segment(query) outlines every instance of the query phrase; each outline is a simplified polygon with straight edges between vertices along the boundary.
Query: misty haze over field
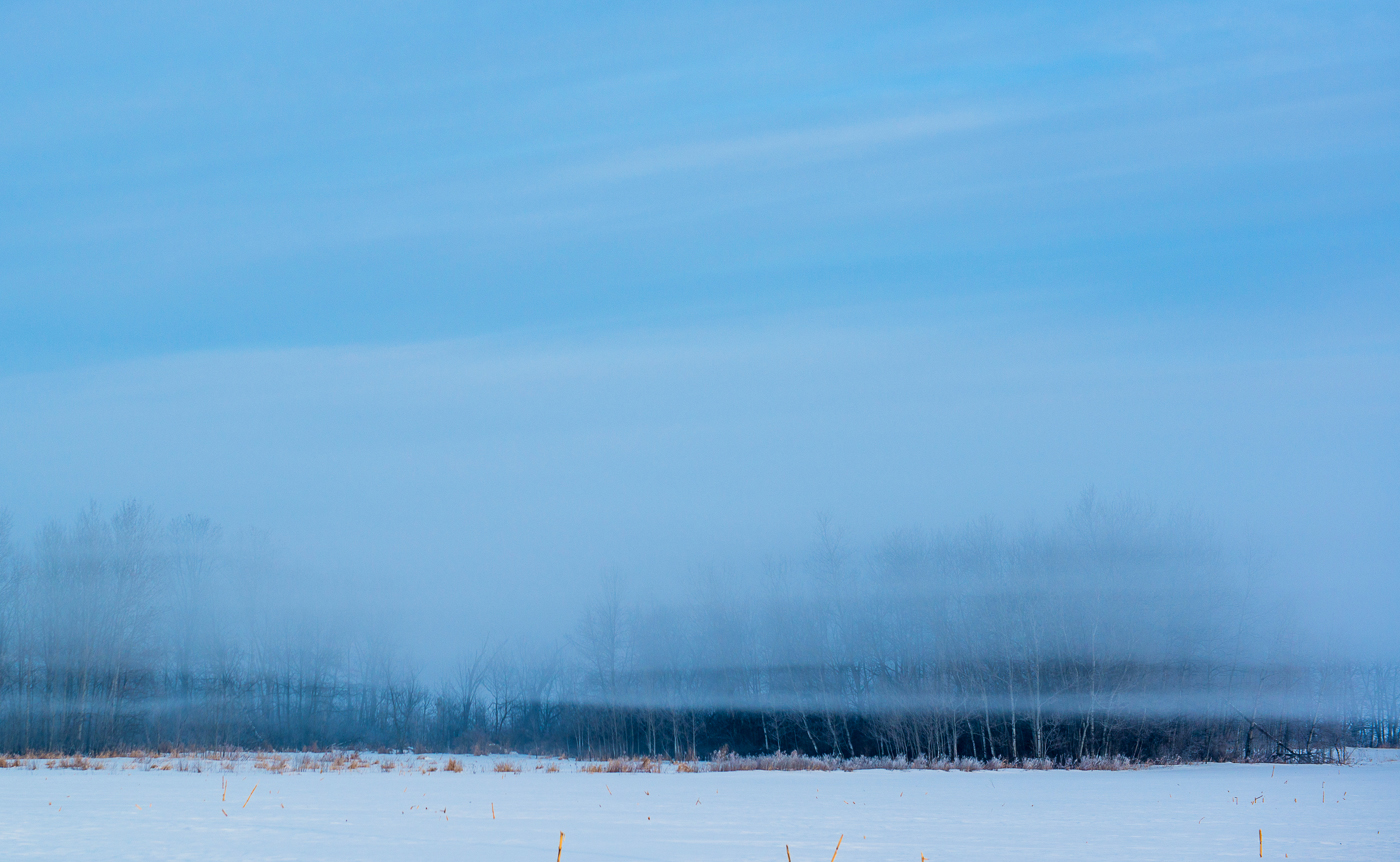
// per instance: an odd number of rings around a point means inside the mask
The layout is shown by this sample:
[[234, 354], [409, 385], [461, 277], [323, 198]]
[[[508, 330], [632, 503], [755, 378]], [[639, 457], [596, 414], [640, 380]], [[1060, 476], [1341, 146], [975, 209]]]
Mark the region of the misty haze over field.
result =
[[[812, 753], [1016, 757], [1150, 756], [1253, 757], [1257, 716], [1285, 741], [1394, 733], [1400, 624], [1400, 18], [1385, 4], [1087, 4], [1052, 14], [999, 5], [964, 12], [899, 5], [826, 12], [787, 4], [643, 8], [429, 3], [400, 8], [254, 4], [71, 11], [12, 5], [0, 17], [0, 512], [0, 693], [6, 746], [65, 748], [204, 740], [230, 744], [511, 745], [623, 752], [792, 744]], [[1099, 718], [1140, 714], [1138, 737]], [[1152, 724], [1175, 714], [1202, 722], [1189, 732]], [[885, 724], [839, 726], [834, 716], [878, 716]]]
[[213, 518], [230, 532], [260, 530], [281, 571], [279, 591], [289, 598], [375, 609], [376, 623], [430, 658], [437, 640], [558, 630], [606, 574], [647, 595], [683, 596], [714, 576], [750, 574], [767, 557], [801, 557], [811, 543], [817, 515], [827, 515], [854, 547], [870, 546], [895, 529], [945, 530], [990, 516], [1014, 531], [1027, 521], [1054, 524], [1087, 486], [1109, 499], [1127, 494], [1167, 514], [1183, 510], [1212, 524], [1231, 553], [1251, 556], [1274, 587], [1312, 606], [1304, 626], [1357, 647], [1394, 646], [1396, 532], [1386, 529], [1393, 510], [1393, 360], [1337, 344], [1340, 334], [1324, 332], [1286, 352], [1265, 338], [1215, 348], [1195, 320], [1132, 326], [1029, 325], [1003, 316], [944, 323], [812, 320], [725, 330], [681, 331], [543, 344], [476, 340], [401, 347], [215, 353], [12, 377], [0, 384], [0, 399], [28, 419], [7, 429], [11, 481], [17, 530], [25, 534], [96, 499], [108, 509], [130, 496], [156, 506], [164, 518], [183, 511]]

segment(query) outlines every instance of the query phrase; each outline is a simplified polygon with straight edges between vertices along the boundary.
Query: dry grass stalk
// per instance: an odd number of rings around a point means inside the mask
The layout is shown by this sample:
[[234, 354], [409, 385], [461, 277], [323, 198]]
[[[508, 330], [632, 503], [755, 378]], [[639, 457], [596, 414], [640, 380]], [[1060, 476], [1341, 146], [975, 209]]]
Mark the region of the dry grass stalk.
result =
[[581, 767], [579, 771], [591, 773], [658, 773], [662, 770], [660, 763], [653, 761], [649, 758], [638, 760], [623, 758], [615, 758], [603, 763], [587, 764]]
[[50, 768], [89, 770], [99, 770], [103, 768], [103, 764], [99, 761], [95, 761], [80, 755], [71, 756], [73, 757], [50, 760], [45, 765]]

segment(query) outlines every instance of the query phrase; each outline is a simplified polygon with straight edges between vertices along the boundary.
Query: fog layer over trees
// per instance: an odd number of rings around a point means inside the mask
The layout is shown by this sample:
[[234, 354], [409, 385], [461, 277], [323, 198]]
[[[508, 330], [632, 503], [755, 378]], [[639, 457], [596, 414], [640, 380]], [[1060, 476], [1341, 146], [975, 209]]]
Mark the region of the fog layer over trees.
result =
[[[582, 756], [703, 756], [724, 748], [741, 753], [799, 751], [814, 755], [1074, 761], [1117, 754], [1140, 759], [1316, 758], [1343, 745], [1400, 745], [1400, 661], [1331, 654], [1290, 625], [1290, 602], [1200, 525], [1128, 503], [1105, 504], [1088, 495], [1055, 526], [1010, 531], [988, 521], [947, 533], [895, 532], [871, 547], [851, 547], [823, 520], [807, 556], [766, 561], [751, 572], [698, 574], [688, 599], [645, 597], [608, 578], [573, 626], [553, 641], [467, 631], [432, 656], [407, 656], [376, 625], [348, 626], [323, 602], [254, 594], [247, 585], [274, 566], [267, 554], [194, 516], [166, 522], [136, 502], [107, 513], [94, 506], [23, 541], [0, 515], [0, 750], [15, 752], [238, 747], [293, 749], [320, 747], [564, 752]], [[427, 675], [427, 666], [450, 666], [451, 673]]]

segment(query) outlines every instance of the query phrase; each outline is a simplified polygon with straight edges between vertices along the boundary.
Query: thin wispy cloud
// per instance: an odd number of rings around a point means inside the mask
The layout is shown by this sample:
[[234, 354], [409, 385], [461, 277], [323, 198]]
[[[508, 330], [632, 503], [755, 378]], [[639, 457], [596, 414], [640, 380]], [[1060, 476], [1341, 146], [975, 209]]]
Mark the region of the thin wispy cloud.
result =
[[634, 152], [567, 171], [564, 177], [582, 180], [618, 180], [697, 170], [729, 169], [748, 170], [780, 164], [785, 167], [827, 161], [861, 158], [889, 146], [932, 139], [1009, 122], [1013, 118], [1005, 114], [982, 111], [965, 111], [900, 117], [812, 128], [781, 131], [661, 147]]

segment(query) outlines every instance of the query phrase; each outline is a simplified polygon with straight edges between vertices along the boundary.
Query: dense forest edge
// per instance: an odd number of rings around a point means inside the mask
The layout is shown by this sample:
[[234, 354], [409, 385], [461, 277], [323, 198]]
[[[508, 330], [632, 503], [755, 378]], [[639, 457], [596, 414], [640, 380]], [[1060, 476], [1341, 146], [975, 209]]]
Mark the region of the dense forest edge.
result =
[[896, 532], [870, 548], [849, 549], [824, 521], [806, 558], [766, 565], [762, 579], [686, 602], [638, 598], [606, 581], [566, 635], [548, 646], [486, 637], [455, 645], [451, 672], [427, 678], [421, 666], [368, 633], [337, 631], [305, 607], [238, 606], [238, 573], [258, 563], [238, 556], [215, 524], [195, 516], [162, 522], [149, 507], [129, 502], [110, 514], [91, 506], [69, 522], [51, 522], [23, 545], [0, 515], [0, 750], [14, 755], [213, 750], [355, 750], [557, 754], [590, 759], [649, 757], [677, 760], [781, 757], [932, 765], [964, 762], [1036, 765], [1261, 760], [1344, 760], [1347, 748], [1400, 746], [1400, 662], [1331, 654], [1289, 628], [1291, 609], [1200, 525], [1127, 502], [1107, 504], [1088, 495], [1052, 528], [1008, 531], [989, 522], [940, 533]]

